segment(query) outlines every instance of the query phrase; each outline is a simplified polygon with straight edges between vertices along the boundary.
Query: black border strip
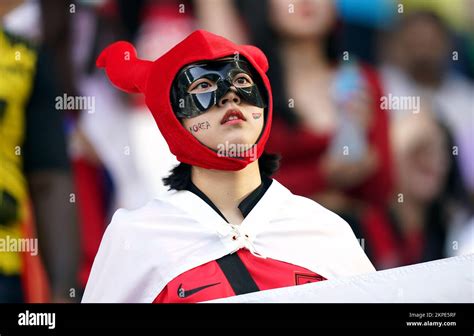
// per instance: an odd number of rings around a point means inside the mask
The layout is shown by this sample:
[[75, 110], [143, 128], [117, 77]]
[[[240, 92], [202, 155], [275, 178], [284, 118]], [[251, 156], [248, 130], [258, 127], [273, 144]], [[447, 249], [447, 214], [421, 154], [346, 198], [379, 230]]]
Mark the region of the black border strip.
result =
[[[189, 328], [191, 332], [200, 328], [214, 328], [220, 331], [238, 328], [247, 330], [257, 328], [290, 328], [292, 333], [296, 333], [298, 328], [308, 328], [314, 330], [334, 330], [341, 329], [352, 330], [354, 335], [360, 334], [364, 329], [364, 335], [368, 335], [367, 331], [374, 331], [377, 336], [381, 335], [380, 330], [393, 330], [404, 335], [471, 335], [474, 327], [472, 316], [472, 304], [248, 304], [244, 305], [232, 304], [72, 304], [2, 304], [0, 308], [0, 334], [4, 336], [21, 335], [71, 335], [71, 331], [108, 330], [151, 330], [162, 331], [169, 328], [173, 330]], [[19, 314], [27, 311], [37, 313], [55, 312], [55, 329], [49, 329], [45, 326], [18, 326]], [[456, 326], [429, 327], [421, 326], [408, 326], [407, 321], [418, 321], [423, 323], [430, 320], [456, 322]], [[455, 313], [455, 317], [441, 317], [436, 314]], [[424, 317], [412, 317], [413, 313], [424, 315]], [[432, 313], [432, 317], [426, 316]]]

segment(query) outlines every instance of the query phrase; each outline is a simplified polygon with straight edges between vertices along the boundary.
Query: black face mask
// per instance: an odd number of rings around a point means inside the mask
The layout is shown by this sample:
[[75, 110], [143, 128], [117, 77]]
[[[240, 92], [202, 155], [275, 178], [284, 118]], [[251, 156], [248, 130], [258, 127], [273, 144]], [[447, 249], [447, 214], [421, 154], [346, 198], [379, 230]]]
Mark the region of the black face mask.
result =
[[221, 60], [193, 64], [184, 68], [176, 77], [173, 84], [171, 92], [171, 101], [174, 112], [178, 118], [192, 118], [197, 116], [206, 112], [215, 105], [232, 89], [242, 100], [257, 107], [266, 108], [266, 102], [261, 93], [265, 90], [258, 74], [252, 69], [250, 64], [246, 61], [241, 59], [228, 58]]

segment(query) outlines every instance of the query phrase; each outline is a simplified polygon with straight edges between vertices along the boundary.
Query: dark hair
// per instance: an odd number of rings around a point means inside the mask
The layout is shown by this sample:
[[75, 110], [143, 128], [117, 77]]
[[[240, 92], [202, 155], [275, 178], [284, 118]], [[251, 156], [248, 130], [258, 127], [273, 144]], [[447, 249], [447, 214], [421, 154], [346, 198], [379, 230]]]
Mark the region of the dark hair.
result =
[[[170, 175], [162, 179], [165, 186], [169, 186], [169, 190], [185, 190], [187, 187], [191, 179], [191, 165], [184, 163], [180, 163], [175, 167], [171, 170]], [[276, 154], [263, 153], [258, 162], [261, 175], [264, 176], [269, 177], [278, 170], [279, 166], [280, 156]]]
[[[270, 66], [267, 74], [272, 85], [274, 109], [273, 107], [274, 115], [279, 117], [292, 126], [298, 125], [300, 120], [295, 112], [288, 105], [288, 95], [284, 83], [283, 64], [279, 52], [278, 35], [272, 28], [269, 19], [269, 9], [268, 0], [260, 0], [258, 1], [250, 0], [233, 1], [235, 5], [242, 17], [248, 29], [248, 34], [251, 44], [255, 45], [261, 49], [267, 57]], [[331, 62], [335, 62], [338, 54], [338, 46], [336, 45], [338, 30], [336, 25], [326, 38], [326, 56]]]
[[[443, 189], [439, 195], [428, 205], [426, 222], [426, 237], [427, 245], [424, 252], [423, 261], [438, 259], [445, 257], [444, 247], [446, 244], [448, 225], [453, 217], [453, 210], [465, 212], [466, 215], [472, 216], [473, 212], [472, 204], [469, 201], [469, 195], [463, 184], [459, 166], [456, 156], [450, 155], [450, 162], [448, 171]], [[455, 143], [452, 132], [449, 129], [446, 124], [437, 121], [447, 139], [446, 151], [451, 151]]]
[[[449, 169], [447, 175], [444, 189], [440, 197], [444, 204], [445, 203], [454, 202], [464, 209], [468, 211], [469, 215], [474, 214], [474, 207], [470, 199], [469, 193], [465, 186], [461, 173], [461, 169], [457, 157], [451, 154], [450, 157]], [[447, 141], [447, 150], [450, 151], [457, 145], [453, 133], [445, 123], [438, 121], [438, 123], [446, 137]]]

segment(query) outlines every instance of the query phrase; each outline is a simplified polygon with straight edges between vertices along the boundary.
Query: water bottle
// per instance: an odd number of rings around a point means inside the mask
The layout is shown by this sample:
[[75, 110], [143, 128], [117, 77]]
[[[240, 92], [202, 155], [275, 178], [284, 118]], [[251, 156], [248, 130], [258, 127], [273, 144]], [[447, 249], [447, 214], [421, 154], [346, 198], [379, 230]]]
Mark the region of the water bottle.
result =
[[350, 62], [346, 62], [341, 65], [336, 74], [335, 79], [331, 88], [331, 96], [335, 103], [338, 117], [338, 124], [330, 145], [330, 154], [335, 158], [347, 161], [357, 161], [363, 158], [367, 149], [366, 133], [359, 123], [358, 119], [353, 115], [346, 108], [347, 103], [354, 93], [365, 88], [365, 84], [364, 79], [356, 63]]

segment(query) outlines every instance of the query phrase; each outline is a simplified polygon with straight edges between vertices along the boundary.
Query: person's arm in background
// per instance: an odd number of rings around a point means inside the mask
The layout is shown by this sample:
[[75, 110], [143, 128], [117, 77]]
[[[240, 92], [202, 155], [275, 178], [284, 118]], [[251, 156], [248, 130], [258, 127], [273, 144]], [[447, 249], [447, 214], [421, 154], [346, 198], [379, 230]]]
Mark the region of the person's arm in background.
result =
[[387, 112], [380, 107], [380, 98], [382, 93], [377, 74], [374, 70], [366, 66], [360, 66], [368, 85], [366, 89], [357, 93], [353, 98], [348, 107], [365, 131], [367, 138], [367, 150], [363, 158], [354, 162], [347, 162], [332, 158], [328, 155], [322, 158], [320, 167], [323, 171], [322, 175], [326, 177], [329, 191], [342, 192], [347, 196], [380, 205], [385, 204], [391, 192], [392, 182], [392, 176], [391, 157], [389, 143], [388, 124], [389, 122]]
[[393, 177], [392, 158], [389, 140], [389, 111], [382, 109], [380, 104], [382, 95], [382, 89], [377, 72], [373, 68], [363, 65], [362, 70], [369, 84], [369, 91], [372, 98], [373, 114], [372, 119], [368, 128], [368, 141], [376, 157], [376, 163], [371, 172], [361, 183], [350, 190], [350, 192], [379, 205], [385, 205], [391, 195], [393, 184]]
[[194, 9], [195, 15], [197, 19], [199, 28], [207, 30], [211, 32], [225, 37], [238, 44], [243, 44], [248, 43], [248, 41], [244, 27], [242, 22], [232, 0], [195, 0], [193, 3], [195, 8]]
[[68, 158], [62, 112], [55, 109], [56, 90], [51, 59], [46, 53], [40, 51], [32, 94], [27, 108], [24, 153], [24, 167], [30, 190], [38, 238], [39, 247], [50, 283], [53, 302], [72, 302], [78, 300], [69, 295], [72, 288], [77, 298], [77, 274], [79, 259], [79, 245], [80, 239], [77, 220], [75, 203], [70, 201], [74, 191], [73, 180]]

